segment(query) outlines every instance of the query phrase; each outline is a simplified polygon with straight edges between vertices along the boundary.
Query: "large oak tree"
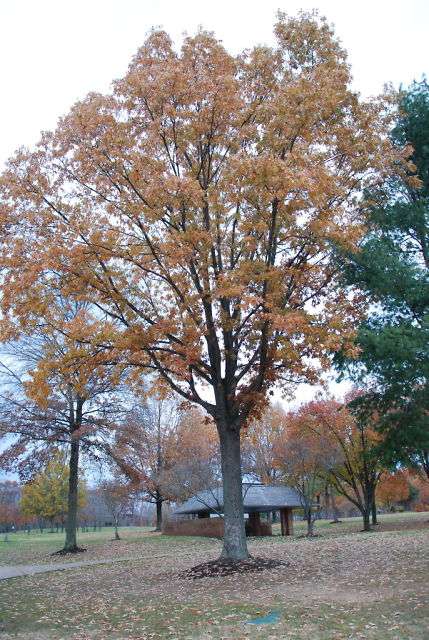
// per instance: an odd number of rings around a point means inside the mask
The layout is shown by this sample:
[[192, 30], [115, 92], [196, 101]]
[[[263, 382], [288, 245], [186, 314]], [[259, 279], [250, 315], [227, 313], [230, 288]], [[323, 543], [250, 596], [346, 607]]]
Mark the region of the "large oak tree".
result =
[[115, 82], [111, 95], [92, 94], [72, 108], [53, 133], [45, 133], [35, 152], [20, 150], [10, 162], [2, 180], [4, 314], [43, 312], [45, 289], [38, 285], [47, 272], [55, 288], [91, 303], [95, 320], [80, 336], [100, 346], [100, 357], [152, 371], [160, 382], [212, 415], [219, 433], [223, 473], [225, 529], [223, 556], [233, 559], [247, 558], [243, 513], [240, 460], [240, 430], [265, 401], [268, 392], [278, 379], [288, 383], [316, 379], [330, 352], [350, 340], [356, 309], [355, 300], [338, 287], [337, 267], [332, 258], [335, 246], [353, 247], [361, 235], [362, 189], [373, 185], [390, 166], [393, 151], [385, 135], [386, 115], [376, 101], [363, 102], [350, 88], [350, 72], [344, 53], [326, 22], [311, 13], [294, 18], [278, 16], [275, 47], [258, 46], [234, 58], [209, 31], [186, 38], [179, 53], [165, 32], [153, 31], [133, 59], [125, 77]]

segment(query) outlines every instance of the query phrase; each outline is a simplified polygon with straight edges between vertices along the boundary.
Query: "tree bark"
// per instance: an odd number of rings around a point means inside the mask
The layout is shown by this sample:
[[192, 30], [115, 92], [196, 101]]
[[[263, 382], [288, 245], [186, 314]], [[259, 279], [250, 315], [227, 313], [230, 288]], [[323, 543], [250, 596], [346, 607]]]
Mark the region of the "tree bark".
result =
[[[157, 461], [156, 465], [157, 471], [157, 477], [159, 478], [163, 465], [162, 435], [161, 415], [162, 407], [161, 402], [158, 405], [157, 438]], [[158, 489], [157, 489], [155, 493], [156, 511], [156, 526], [155, 531], [162, 531], [162, 497]]]
[[115, 540], [120, 540], [120, 538], [118, 530], [118, 520], [116, 517], [114, 520], [115, 536]]
[[363, 519], [363, 531], [371, 531], [370, 518], [370, 509], [366, 510], [362, 513]]
[[307, 537], [312, 537], [314, 534], [314, 520], [312, 516], [312, 511], [311, 509], [307, 509], [306, 517], [307, 523]]
[[163, 501], [159, 493], [160, 492], [156, 492], [156, 531], [161, 531], [162, 529], [162, 503]]
[[242, 486], [240, 441], [240, 429], [223, 424], [218, 426], [220, 444], [223, 485], [224, 519], [224, 539], [221, 557], [230, 560], [241, 560], [249, 558], [245, 532]]
[[339, 512], [337, 507], [333, 490], [331, 488], [330, 495], [331, 504], [332, 518], [332, 522], [335, 523], [341, 522], [339, 520]]
[[375, 494], [372, 500], [371, 510], [372, 520], [372, 525], [376, 525], [378, 524], [377, 515], [377, 509], [376, 505]]
[[78, 550], [76, 534], [77, 524], [78, 492], [78, 475], [79, 453], [79, 439], [72, 439], [71, 444], [71, 448], [69, 464], [69, 482], [68, 505], [68, 511], [66, 521], [66, 536], [64, 548], [64, 551], [72, 552]]

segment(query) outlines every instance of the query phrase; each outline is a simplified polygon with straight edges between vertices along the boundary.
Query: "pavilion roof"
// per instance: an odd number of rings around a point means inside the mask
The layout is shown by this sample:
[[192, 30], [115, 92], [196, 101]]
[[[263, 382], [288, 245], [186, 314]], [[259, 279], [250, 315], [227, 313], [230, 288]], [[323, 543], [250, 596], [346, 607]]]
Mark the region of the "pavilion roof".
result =
[[[243, 483], [242, 487], [243, 491], [244, 513], [275, 511], [287, 507], [294, 508], [300, 508], [302, 504], [298, 493], [292, 488], [282, 485], [275, 486], [258, 484]], [[213, 489], [200, 492], [183, 503], [174, 511], [174, 515], [182, 515], [223, 512], [223, 491], [221, 486]]]

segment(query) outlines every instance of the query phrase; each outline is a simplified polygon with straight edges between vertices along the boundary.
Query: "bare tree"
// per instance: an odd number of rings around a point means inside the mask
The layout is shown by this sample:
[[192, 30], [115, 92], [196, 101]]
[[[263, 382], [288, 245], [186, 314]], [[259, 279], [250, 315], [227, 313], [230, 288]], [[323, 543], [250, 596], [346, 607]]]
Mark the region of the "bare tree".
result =
[[[79, 551], [76, 539], [78, 502], [79, 462], [82, 453], [93, 458], [102, 455], [107, 442], [112, 438], [112, 431], [120, 416], [121, 405], [117, 383], [112, 380], [109, 368], [105, 366], [90, 366], [92, 354], [84, 351], [76, 355], [71, 345], [58, 333], [52, 333], [48, 336], [41, 332], [33, 336], [5, 346], [0, 367], [2, 376], [0, 434], [6, 445], [0, 456], [0, 465], [3, 469], [18, 471], [22, 479], [28, 479], [48, 460], [53, 448], [61, 447], [69, 453], [69, 484], [65, 542], [63, 552]], [[63, 360], [66, 356], [68, 360], [66, 367]]]
[[122, 478], [117, 476], [109, 480], [105, 480], [101, 482], [98, 488], [100, 494], [109, 512], [113, 519], [115, 532], [115, 540], [120, 540], [118, 528], [121, 518], [126, 515], [132, 513], [133, 509], [134, 495], [133, 487]]

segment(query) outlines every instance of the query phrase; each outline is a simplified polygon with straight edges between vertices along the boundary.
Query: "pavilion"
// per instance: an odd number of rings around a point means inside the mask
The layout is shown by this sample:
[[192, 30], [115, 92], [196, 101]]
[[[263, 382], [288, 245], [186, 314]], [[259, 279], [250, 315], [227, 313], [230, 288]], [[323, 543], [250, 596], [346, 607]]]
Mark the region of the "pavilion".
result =
[[[247, 483], [243, 483], [243, 492], [244, 512], [249, 515], [246, 527], [248, 535], [270, 535], [266, 524], [261, 522], [260, 513], [280, 512], [281, 534], [285, 536], [293, 535], [293, 508], [303, 508], [299, 494], [292, 488], [280, 485], [276, 486]], [[200, 492], [186, 501], [174, 511], [173, 516], [183, 516], [190, 515], [200, 518], [209, 518], [213, 514], [218, 516], [223, 513], [223, 489], [219, 487], [214, 489]]]

